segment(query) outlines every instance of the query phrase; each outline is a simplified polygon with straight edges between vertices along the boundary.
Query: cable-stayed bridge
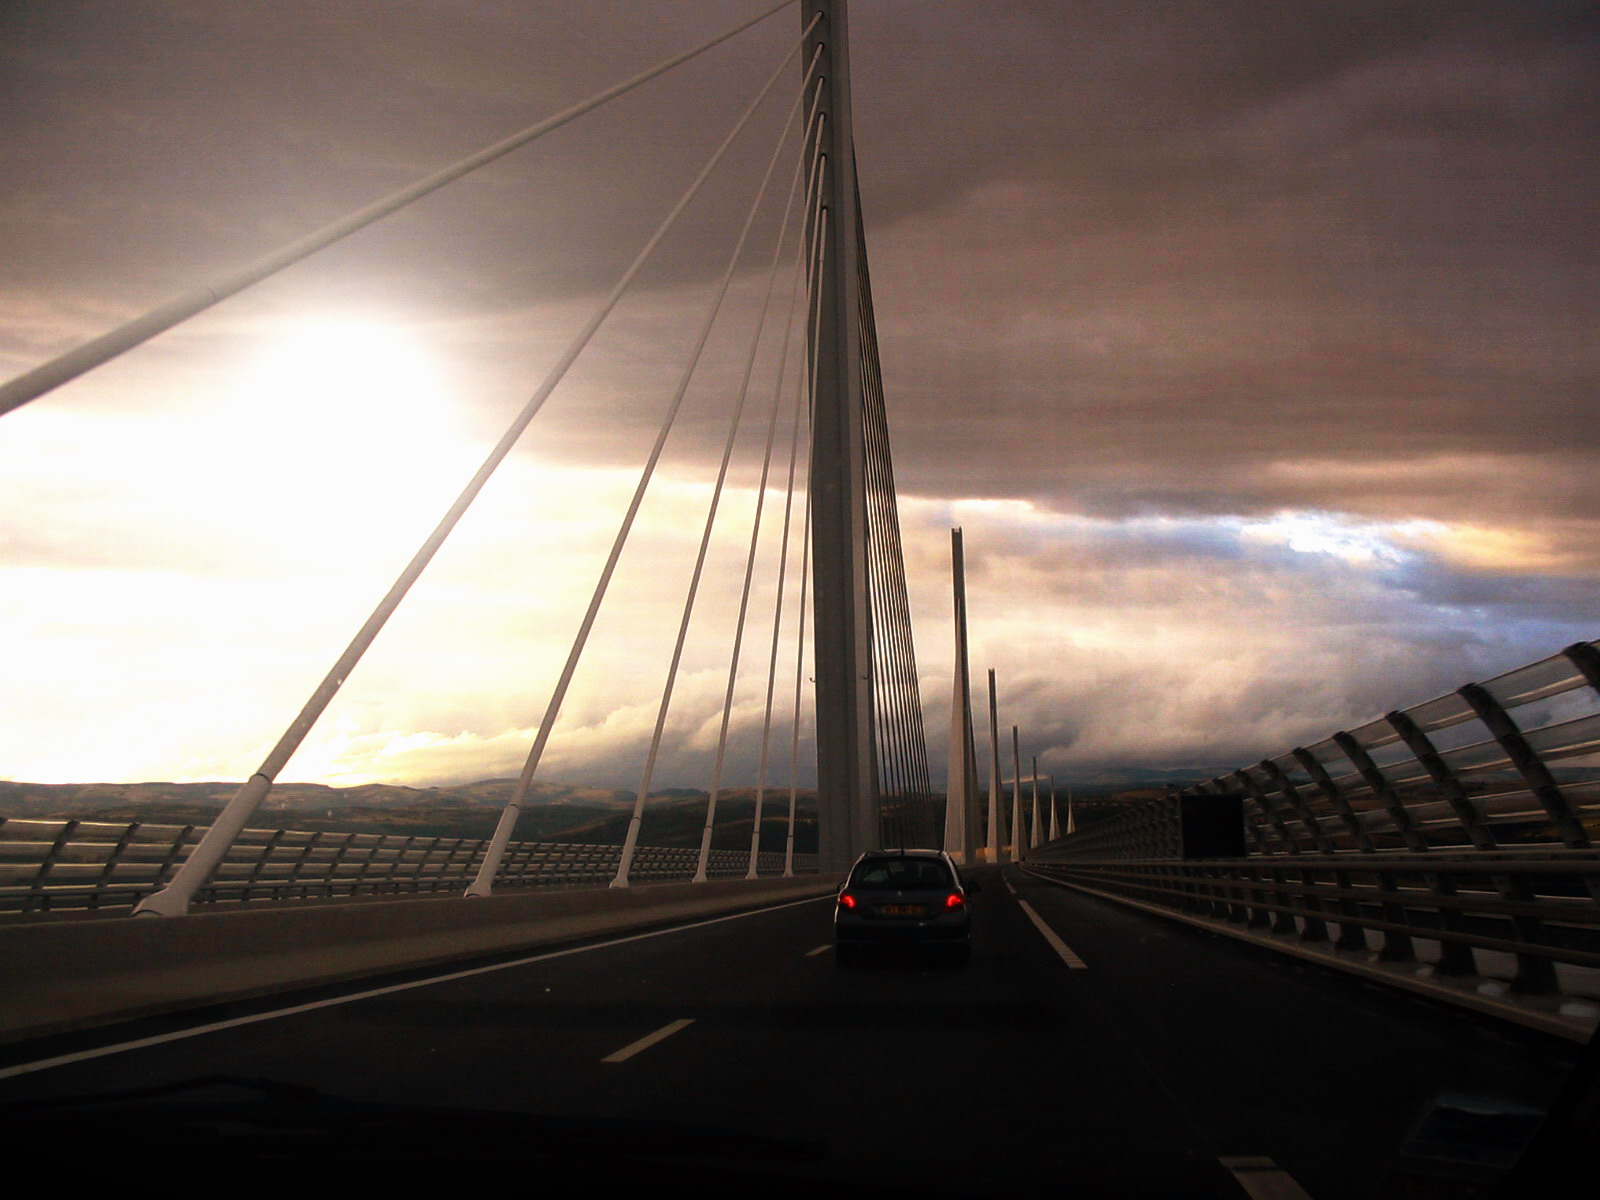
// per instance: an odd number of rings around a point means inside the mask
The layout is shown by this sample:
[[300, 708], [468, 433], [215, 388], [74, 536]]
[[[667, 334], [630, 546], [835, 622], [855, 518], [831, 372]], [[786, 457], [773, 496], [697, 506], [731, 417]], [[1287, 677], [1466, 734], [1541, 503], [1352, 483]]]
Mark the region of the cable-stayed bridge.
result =
[[[975, 733], [964, 649], [957, 659], [949, 804], [934, 793], [922, 718], [850, 116], [844, 6], [806, 2], [759, 13], [702, 49], [799, 9], [800, 32], [699, 169], [230, 805], [197, 842], [170, 842], [156, 889], [140, 888], [137, 921], [56, 920], [6, 929], [30, 991], [7, 1086], [35, 1099], [98, 1087], [242, 1087], [269, 1108], [287, 1099], [249, 1080], [284, 1077], [331, 1094], [499, 1112], [556, 1111], [635, 1120], [692, 1106], [704, 1123], [750, 1133], [752, 1100], [778, 1088], [789, 1100], [759, 1114], [780, 1144], [699, 1145], [689, 1130], [598, 1126], [577, 1131], [591, 1158], [613, 1153], [645, 1173], [662, 1153], [740, 1163], [729, 1179], [861, 1179], [929, 1194], [989, 1194], [1066, 1179], [1100, 1195], [1226, 1195], [1364, 1195], [1408, 1149], [1407, 1170], [1494, 1178], [1510, 1161], [1432, 1161], [1407, 1138], [1419, 1113], [1473, 1113], [1512, 1144], [1556, 1098], [1573, 1042], [1594, 1024], [1586, 999], [1596, 956], [1592, 791], [1558, 764], [1587, 752], [1592, 720], [1556, 705], [1522, 728], [1510, 712], [1597, 691], [1592, 646], [1285, 756], [1076, 834], [1062, 836], [1014, 737], [1007, 764], [991, 685], [986, 756]], [[662, 367], [670, 397], [493, 839], [463, 857], [385, 846], [362, 865], [415, 864], [418, 881], [465, 881], [464, 894], [351, 906], [306, 904], [319, 847], [243, 836], [302, 742], [494, 473], [525, 435], [662, 242], [762, 112], [782, 115], [716, 271], [687, 360]], [[555, 895], [520, 891], [531, 857], [511, 837], [655, 475], [735, 279], [754, 262], [764, 276], [764, 300], [728, 398], [723, 444], [686, 596], [660, 607], [676, 638], [666, 664], [627, 840], [598, 874], [612, 886]], [[633, 890], [660, 868], [640, 836], [731, 461], [747, 420], [762, 448], [702, 841], [679, 886]], [[826, 913], [835, 882], [859, 851], [883, 845], [943, 845], [981, 869], [980, 954], [971, 973], [893, 967], [841, 976], [829, 965]], [[9, 411], [682, 63], [684, 53], [11, 381], [0, 400]], [[734, 697], [748, 638], [764, 662], [756, 825], [742, 873], [711, 851]], [[797, 870], [792, 835], [806, 707], [812, 707], [818, 830], [817, 874]], [[779, 529], [771, 621], [751, 609], [764, 519]], [[1188, 811], [1201, 823], [1227, 812], [1250, 846], [1194, 848], [1181, 838]], [[1472, 1018], [1367, 993], [1360, 982], [1386, 976], [1408, 995], [1469, 1001]], [[434, 1113], [476, 1155], [496, 1156], [536, 1132], [512, 1125], [485, 1139]], [[72, 875], [72, 829], [45, 850], [39, 894]], [[1439, 1100], [1462, 1058], [1482, 1067], [1480, 1094], [1462, 1107]], [[782, 862], [758, 860], [763, 802], [790, 831]], [[218, 886], [244, 846], [249, 886], [230, 897]], [[1425, 1081], [1367, 1103], [1386, 1069]], [[1014, 1134], [1021, 1146], [976, 1161], [958, 1141], [993, 1145]], [[247, 899], [236, 911], [189, 914], [206, 897]], [[586, 1167], [541, 1143], [539, 1169]], [[1491, 1048], [1478, 1020], [1519, 1021]], [[349, 1012], [374, 1016], [346, 1041], [335, 1030]], [[1313, 1096], [1301, 1084], [1308, 1061], [1328, 1071]], [[1487, 737], [1429, 740], [1477, 721]], [[328, 1148], [325, 1167], [350, 1168], [343, 1150]], [[1285, 961], [1349, 970], [1309, 975]], [[1514, 963], [1497, 991], [1496, 954]], [[93, 863], [111, 883], [118, 857]]]
[[[724, 266], [574, 638], [472, 894], [487, 895], [554, 727], [709, 338], [732, 318], [724, 307], [736, 273], [758, 258], [766, 264], [766, 293], [726, 422], [727, 433], [638, 791], [638, 803], [615, 883], [627, 885], [643, 805], [649, 795], [730, 461], [747, 412], [766, 432], [732, 650], [698, 878], [704, 879], [753, 581], [769, 482], [781, 482], [783, 496], [760, 757], [758, 793], [766, 791], [771, 760], [787, 757], [791, 811], [795, 800], [801, 698], [807, 659], [803, 629], [807, 602], [815, 604], [815, 684], [822, 729], [816, 741], [822, 859], [834, 870], [880, 839], [881, 801], [889, 800], [891, 842], [929, 844], [936, 839], [889, 455], [888, 432], [848, 123], [849, 101], [845, 74], [831, 60], [843, 47], [795, 41], [602, 300], [249, 781], [158, 898], [143, 902], [141, 912], [180, 913], [213, 870], [345, 681], [465, 513], [764, 105], [783, 114], [776, 142], [725, 254]], [[638, 87], [772, 14], [766, 13], [389, 196], [228, 276], [184, 295], [5, 385], [0, 411], [10, 411], [261, 280]], [[782, 672], [791, 734], [788, 747], [772, 744], [791, 544], [799, 550], [799, 613], [789, 613], [792, 666]], [[762, 351], [777, 346], [771, 380], [754, 376]], [[766, 215], [771, 249], [757, 249], [751, 234]], [[811, 475], [797, 493], [797, 471]], [[788, 445], [776, 444], [781, 421]]]

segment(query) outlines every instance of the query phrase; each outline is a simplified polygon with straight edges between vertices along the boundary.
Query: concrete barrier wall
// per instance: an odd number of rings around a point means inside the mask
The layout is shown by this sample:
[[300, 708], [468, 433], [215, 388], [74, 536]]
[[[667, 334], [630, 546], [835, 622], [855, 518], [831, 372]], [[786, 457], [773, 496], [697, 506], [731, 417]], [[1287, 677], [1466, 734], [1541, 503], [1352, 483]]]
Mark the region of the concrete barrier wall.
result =
[[154, 1014], [518, 950], [524, 950], [832, 893], [843, 876], [811, 876], [786, 879], [737, 880], [524, 893], [470, 900], [452, 897], [198, 913], [176, 918], [133, 917], [0, 927], [0, 1043]]

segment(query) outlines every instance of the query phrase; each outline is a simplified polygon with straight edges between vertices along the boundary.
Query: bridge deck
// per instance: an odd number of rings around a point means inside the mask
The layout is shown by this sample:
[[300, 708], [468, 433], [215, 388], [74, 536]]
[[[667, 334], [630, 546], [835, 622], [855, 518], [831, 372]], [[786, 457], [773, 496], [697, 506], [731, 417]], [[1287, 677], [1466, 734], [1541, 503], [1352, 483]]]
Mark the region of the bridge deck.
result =
[[[688, 1122], [826, 1144], [823, 1160], [746, 1168], [853, 1183], [873, 1194], [1010, 1195], [1071, 1183], [1079, 1196], [1206, 1195], [1227, 1161], [1271, 1159], [1316, 1200], [1369, 1196], [1422, 1109], [1440, 1089], [1538, 1106], [1557, 1088], [1576, 1049], [1553, 1038], [1498, 1025], [1041, 882], [1013, 868], [979, 873], [987, 885], [975, 901], [979, 938], [968, 969], [905, 961], [841, 971], [832, 960], [827, 899], [556, 954], [468, 978], [389, 992], [0, 1080], [0, 1101], [141, 1087], [214, 1073], [295, 1081], [350, 1099], [579, 1116]], [[11, 1050], [8, 1063], [186, 1027], [170, 1019]], [[201, 1015], [206, 1021], [285, 1007], [324, 993]], [[1021, 901], [1055, 934], [1067, 957], [1042, 934]]]

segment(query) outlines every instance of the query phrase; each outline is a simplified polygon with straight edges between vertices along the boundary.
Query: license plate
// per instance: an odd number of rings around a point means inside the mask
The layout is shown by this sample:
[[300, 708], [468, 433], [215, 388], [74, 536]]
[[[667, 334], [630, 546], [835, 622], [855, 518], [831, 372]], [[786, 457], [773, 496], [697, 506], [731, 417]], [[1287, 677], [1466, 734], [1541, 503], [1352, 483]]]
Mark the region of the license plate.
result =
[[882, 906], [881, 910], [885, 915], [898, 916], [920, 916], [923, 912], [923, 907], [919, 905], [890, 904]]

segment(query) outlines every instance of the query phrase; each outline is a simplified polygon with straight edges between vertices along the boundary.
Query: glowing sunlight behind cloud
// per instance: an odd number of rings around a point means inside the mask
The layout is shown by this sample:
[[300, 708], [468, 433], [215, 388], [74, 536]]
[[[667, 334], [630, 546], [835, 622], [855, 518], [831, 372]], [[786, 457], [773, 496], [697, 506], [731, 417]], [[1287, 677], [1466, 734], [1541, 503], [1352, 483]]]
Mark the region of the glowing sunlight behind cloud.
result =
[[1353, 564], [1375, 564], [1396, 565], [1412, 555], [1405, 547], [1406, 542], [1418, 542], [1444, 532], [1445, 527], [1436, 522], [1422, 521], [1388, 522], [1360, 521], [1336, 514], [1313, 512], [1284, 512], [1264, 521], [1247, 521], [1240, 524], [1240, 536], [1246, 542], [1284, 546], [1298, 553], [1331, 555]]

